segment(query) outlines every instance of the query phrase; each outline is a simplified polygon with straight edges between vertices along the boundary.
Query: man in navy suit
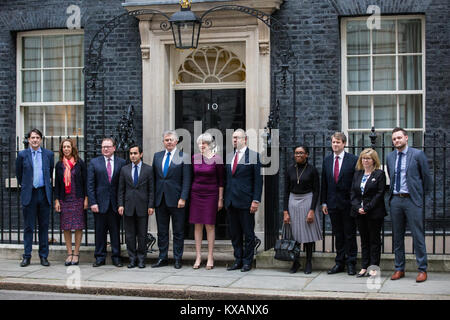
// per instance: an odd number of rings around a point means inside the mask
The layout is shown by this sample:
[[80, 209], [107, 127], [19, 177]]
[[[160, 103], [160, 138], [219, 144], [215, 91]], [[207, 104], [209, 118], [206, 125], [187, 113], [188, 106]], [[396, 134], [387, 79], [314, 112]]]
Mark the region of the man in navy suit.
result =
[[94, 214], [95, 226], [95, 255], [96, 261], [92, 266], [97, 267], [105, 264], [107, 252], [107, 234], [109, 230], [111, 244], [112, 256], [112, 261], [115, 266], [120, 267], [122, 266], [120, 255], [120, 221], [121, 217], [118, 213], [117, 196], [120, 171], [125, 164], [125, 160], [115, 156], [114, 153], [116, 149], [114, 140], [110, 138], [105, 138], [102, 142], [102, 155], [91, 160], [88, 167], [88, 172], [87, 191], [91, 210]]
[[355, 218], [351, 216], [351, 204], [350, 195], [353, 177], [358, 158], [354, 155], [344, 151], [346, 143], [346, 137], [344, 133], [337, 132], [332, 135], [332, 146], [333, 154], [326, 157], [323, 162], [322, 171], [321, 196], [322, 210], [325, 215], [329, 214], [335, 239], [336, 252], [335, 265], [327, 273], [332, 274], [345, 271], [345, 265], [347, 265], [347, 273], [354, 276], [357, 272], [355, 267], [357, 255], [356, 228], [356, 222]]
[[28, 140], [30, 147], [19, 152], [16, 161], [16, 175], [18, 183], [21, 187], [21, 203], [23, 207], [24, 223], [24, 254], [20, 267], [29, 266], [31, 258], [33, 237], [35, 222], [37, 216], [39, 227], [39, 253], [41, 265], [45, 266], [49, 266], [48, 257], [49, 252], [48, 237], [49, 214], [52, 201], [52, 186], [51, 179], [54, 167], [54, 154], [49, 150], [40, 147], [42, 139], [42, 133], [37, 129], [32, 129], [28, 134]]
[[408, 146], [408, 136], [406, 131], [401, 128], [394, 128], [392, 135], [393, 146], [397, 149], [387, 155], [387, 163], [388, 173], [391, 181], [390, 186], [389, 196], [393, 233], [395, 260], [395, 273], [392, 275], [391, 280], [397, 280], [405, 276], [405, 248], [404, 244], [405, 226], [406, 220], [413, 236], [414, 249], [419, 272], [416, 278], [416, 282], [422, 282], [427, 280], [427, 258], [422, 211], [425, 194], [431, 189], [432, 181], [426, 157], [423, 151]]
[[178, 134], [174, 131], [167, 131], [163, 133], [163, 142], [165, 150], [155, 153], [152, 164], [155, 184], [155, 196], [156, 216], [158, 235], [159, 259], [151, 268], [168, 266], [169, 229], [170, 219], [172, 219], [173, 241], [173, 253], [175, 262], [174, 266], [177, 270], [182, 267], [182, 260], [184, 241], [185, 205], [189, 195], [191, 180], [191, 170], [189, 157], [176, 147], [178, 140]]
[[232, 266], [227, 268], [228, 271], [239, 269], [243, 272], [251, 270], [254, 256], [255, 238], [254, 228], [255, 226], [255, 214], [258, 209], [261, 198], [263, 183], [261, 172], [260, 156], [257, 152], [250, 150], [247, 146], [247, 135], [243, 129], [237, 129], [233, 134], [233, 145], [236, 152], [227, 155], [226, 170], [225, 205], [227, 209], [229, 220], [229, 225], [235, 260]]

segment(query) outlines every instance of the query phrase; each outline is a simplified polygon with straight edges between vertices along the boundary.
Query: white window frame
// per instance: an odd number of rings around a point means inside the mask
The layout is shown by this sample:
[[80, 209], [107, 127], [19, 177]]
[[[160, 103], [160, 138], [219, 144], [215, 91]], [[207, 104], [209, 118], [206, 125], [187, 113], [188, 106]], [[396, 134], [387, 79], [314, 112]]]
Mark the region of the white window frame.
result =
[[[381, 20], [395, 20], [397, 29], [397, 20], [417, 19], [421, 19], [421, 30], [422, 52], [413, 55], [422, 55], [422, 90], [398, 90], [398, 57], [411, 54], [398, 53], [398, 32], [396, 32], [396, 52], [393, 54], [385, 54], [389, 56], [395, 55], [396, 59], [396, 89], [383, 91], [373, 90], [373, 76], [372, 63], [370, 63], [370, 71], [371, 75], [370, 80], [371, 91], [347, 91], [347, 84], [347, 23], [350, 21], [367, 21], [368, 17], [349, 17], [341, 19], [341, 80], [342, 130], [348, 137], [350, 133], [357, 132], [362, 132], [366, 133], [370, 132], [371, 128], [363, 129], [349, 129], [348, 100], [348, 96], [363, 96], [392, 95], [397, 97], [397, 111], [396, 126], [400, 128], [399, 101], [399, 95], [422, 94], [422, 128], [404, 128], [409, 132], [425, 132], [426, 107], [425, 103], [426, 99], [426, 85], [425, 81], [426, 77], [426, 65], [425, 22], [425, 15], [401, 15], [397, 16], [381, 16]], [[371, 127], [374, 126], [374, 107], [373, 100], [371, 97]], [[375, 127], [376, 132], [385, 132], [392, 131], [393, 128], [379, 128]], [[370, 31], [370, 52], [368, 56], [373, 57], [372, 48], [372, 31]]]
[[[16, 41], [17, 45], [16, 66], [16, 110], [16, 136], [19, 137], [19, 147], [21, 148], [24, 146], [20, 143], [24, 138], [24, 119], [22, 111], [22, 107], [45, 106], [84, 106], [84, 101], [73, 101], [51, 102], [23, 102], [22, 81], [22, 70], [23, 72], [22, 64], [23, 42], [23, 37], [38, 36], [71, 35], [84, 35], [84, 31], [79, 29], [78, 30], [58, 29], [50, 30], [39, 30], [23, 32], [18, 33]], [[46, 137], [46, 120], [44, 116], [43, 128], [38, 128]], [[65, 132], [65, 136], [67, 136], [67, 114], [66, 114]], [[63, 81], [62, 92], [64, 101], [65, 90]], [[81, 67], [66, 68], [63, 63], [63, 69], [78, 69]], [[79, 137], [84, 138], [84, 131]], [[43, 84], [41, 80], [41, 93]], [[63, 62], [65, 58], [63, 53]], [[43, 59], [42, 54], [40, 59]], [[43, 98], [41, 94], [41, 101]], [[84, 68], [83, 64], [82, 68]]]

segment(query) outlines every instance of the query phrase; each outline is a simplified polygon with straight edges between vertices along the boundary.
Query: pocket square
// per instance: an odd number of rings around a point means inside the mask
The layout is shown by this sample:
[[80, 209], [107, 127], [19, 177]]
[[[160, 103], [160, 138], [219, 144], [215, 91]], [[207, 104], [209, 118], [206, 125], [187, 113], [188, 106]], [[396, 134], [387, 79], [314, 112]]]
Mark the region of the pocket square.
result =
[[374, 178], [373, 177], [371, 181], [374, 182], [377, 180]]

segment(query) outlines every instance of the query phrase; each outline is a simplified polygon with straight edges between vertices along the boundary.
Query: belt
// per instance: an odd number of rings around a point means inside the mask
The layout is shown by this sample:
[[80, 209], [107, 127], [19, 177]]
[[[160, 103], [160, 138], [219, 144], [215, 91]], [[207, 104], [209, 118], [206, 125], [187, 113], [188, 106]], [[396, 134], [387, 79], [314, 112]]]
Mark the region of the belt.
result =
[[397, 196], [403, 198], [409, 198], [410, 196], [410, 194], [406, 193], [397, 193], [399, 194], [394, 194], [392, 195]]

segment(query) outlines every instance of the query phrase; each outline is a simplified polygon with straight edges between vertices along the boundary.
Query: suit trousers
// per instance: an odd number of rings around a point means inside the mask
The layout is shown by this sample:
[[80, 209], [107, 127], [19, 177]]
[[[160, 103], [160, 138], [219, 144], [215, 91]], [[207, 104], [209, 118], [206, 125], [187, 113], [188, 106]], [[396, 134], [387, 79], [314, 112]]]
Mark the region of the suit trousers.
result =
[[356, 219], [358, 228], [360, 234], [361, 242], [361, 268], [366, 270], [369, 266], [374, 265], [379, 266], [380, 262], [381, 252], [381, 231], [384, 219], [370, 219], [365, 215], [358, 215]]
[[105, 261], [107, 254], [107, 234], [109, 230], [111, 246], [111, 255], [112, 259], [119, 259], [121, 250], [120, 245], [120, 223], [121, 217], [118, 213], [113, 211], [112, 206], [110, 205], [107, 212], [103, 213], [94, 213], [95, 229], [95, 252], [94, 254], [96, 259], [99, 260]]
[[422, 208], [415, 205], [410, 198], [401, 198], [397, 196], [392, 196], [390, 203], [390, 210], [392, 222], [395, 260], [395, 270], [405, 271], [405, 246], [404, 242], [406, 223], [407, 222], [412, 234], [414, 249], [416, 256], [416, 262], [420, 271], [427, 271], [427, 257], [423, 221]]
[[241, 263], [245, 265], [251, 265], [253, 262], [255, 243], [255, 235], [254, 231], [255, 225], [255, 214], [250, 213], [250, 208], [242, 209], [231, 206], [227, 209], [229, 221], [229, 229], [234, 250], [234, 255], [236, 263]]
[[181, 260], [182, 258], [184, 247], [184, 234], [185, 212], [185, 208], [169, 207], [166, 205], [164, 194], [160, 206], [156, 208], [156, 217], [158, 233], [159, 259], [166, 260], [168, 259], [169, 238], [169, 231], [170, 219], [172, 219], [173, 243], [173, 256], [175, 260]]
[[23, 258], [31, 258], [33, 239], [36, 217], [37, 217], [39, 229], [39, 256], [42, 258], [48, 258], [49, 251], [48, 236], [50, 206], [46, 197], [45, 186], [37, 189], [33, 188], [32, 193], [31, 201], [28, 205], [23, 207], [24, 225], [24, 253]]
[[148, 215], [142, 216], [137, 216], [135, 212], [132, 216], [124, 215], [124, 226], [126, 238], [126, 242], [128, 254], [130, 262], [137, 260], [141, 262], [144, 262], [147, 255], [146, 242], [146, 238], [148, 227]]
[[342, 266], [350, 264], [356, 265], [357, 255], [356, 226], [356, 219], [350, 216], [350, 208], [346, 209], [328, 209], [332, 227], [332, 231], [335, 238], [336, 256], [335, 261], [337, 265]]

